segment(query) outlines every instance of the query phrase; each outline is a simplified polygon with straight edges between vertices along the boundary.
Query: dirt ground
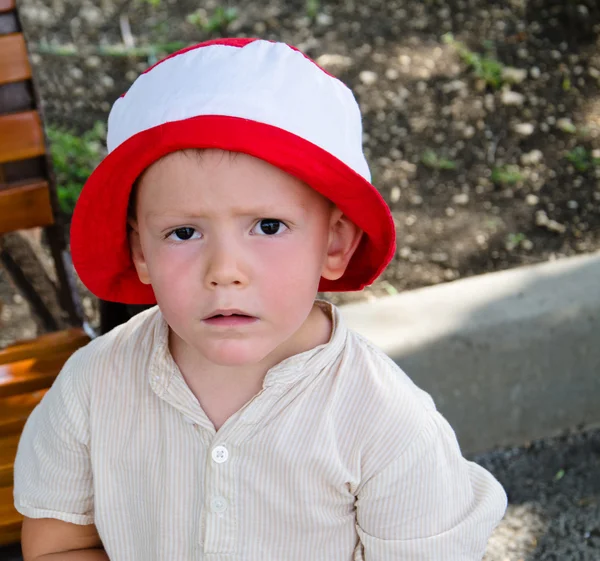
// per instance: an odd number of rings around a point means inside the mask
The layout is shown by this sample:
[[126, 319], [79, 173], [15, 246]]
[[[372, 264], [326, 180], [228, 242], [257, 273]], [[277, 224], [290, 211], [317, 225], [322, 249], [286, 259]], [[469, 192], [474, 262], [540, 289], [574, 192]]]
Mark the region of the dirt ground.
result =
[[[336, 303], [375, 298], [405, 290], [600, 249], [600, 8], [594, 0], [510, 0], [491, 2], [480, 0], [382, 0], [325, 2], [240, 0], [220, 3], [238, 11], [226, 34], [283, 40], [298, 46], [354, 89], [364, 115], [365, 149], [373, 174], [373, 181], [391, 206], [398, 230], [398, 253], [389, 268], [373, 286], [357, 294], [326, 295]], [[48, 122], [80, 131], [88, 130], [97, 119], [105, 119], [111, 103], [153, 59], [153, 54], [127, 57], [102, 54], [98, 47], [122, 43], [119, 16], [126, 16], [137, 47], [174, 41], [193, 42], [216, 36], [185, 21], [198, 7], [196, 0], [162, 1], [156, 8], [141, 0], [104, 0], [100, 3], [57, 0], [21, 0], [20, 9]], [[578, 432], [515, 449], [494, 451], [475, 459], [490, 469], [504, 484], [511, 502], [507, 516], [492, 538], [486, 561], [600, 561], [600, 431]], [[37, 329], [26, 304], [0, 268], [0, 346], [35, 335]], [[459, 57], [456, 47], [441, 40], [449, 32], [475, 52], [496, 58], [506, 69], [506, 84], [497, 89], [488, 84]], [[89, 320], [97, 324], [96, 302], [82, 290]], [[202, 3], [206, 14], [213, 14], [219, 4], [211, 0]], [[17, 559], [16, 552], [1, 551], [0, 561]]]

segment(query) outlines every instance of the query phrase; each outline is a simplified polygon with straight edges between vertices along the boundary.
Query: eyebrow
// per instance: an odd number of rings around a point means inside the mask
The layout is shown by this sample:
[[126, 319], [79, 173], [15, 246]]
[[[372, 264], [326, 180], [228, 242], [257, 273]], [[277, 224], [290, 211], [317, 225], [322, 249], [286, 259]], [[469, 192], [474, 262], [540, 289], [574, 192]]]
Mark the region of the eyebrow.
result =
[[[274, 217], [292, 210], [300, 210], [307, 213], [307, 206], [303, 204], [297, 204], [295, 205], [287, 205], [267, 206], [251, 208], [244, 207], [234, 208], [231, 212], [234, 216], [245, 217], [251, 216]], [[190, 219], [205, 219], [210, 218], [210, 215], [200, 212], [179, 211], [173, 210], [174, 211], [153, 212], [149, 212], [145, 215], [148, 220], [155, 218]]]

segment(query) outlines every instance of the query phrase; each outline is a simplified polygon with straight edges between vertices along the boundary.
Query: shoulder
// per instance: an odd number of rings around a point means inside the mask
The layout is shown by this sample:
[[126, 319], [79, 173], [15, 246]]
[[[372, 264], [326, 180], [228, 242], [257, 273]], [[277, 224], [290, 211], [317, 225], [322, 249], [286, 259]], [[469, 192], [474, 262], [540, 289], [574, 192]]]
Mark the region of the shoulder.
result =
[[429, 394], [417, 386], [404, 371], [381, 350], [356, 332], [348, 330], [347, 339], [337, 371], [337, 379], [335, 401], [336, 416], [340, 426], [353, 426], [352, 446], [360, 448], [364, 459], [371, 458], [374, 464], [384, 464], [398, 457], [414, 442], [418, 439], [425, 427], [430, 426], [438, 414], [433, 400]]
[[127, 378], [135, 378], [135, 373], [144, 370], [144, 363], [148, 361], [154, 346], [153, 343], [161, 327], [162, 317], [158, 308], [154, 307], [135, 316], [127, 322], [96, 338], [70, 356], [61, 370], [53, 385], [54, 391], [72, 393], [83, 401], [90, 401], [90, 395], [96, 394], [98, 390], [114, 384], [118, 378], [119, 383], [126, 382]]
[[96, 338], [76, 352], [69, 360], [88, 371], [103, 371], [108, 367], [132, 361], [139, 357], [147, 357], [149, 352], [153, 347], [154, 340], [160, 330], [162, 317], [157, 307], [153, 307], [134, 316], [127, 322], [114, 328], [109, 332]]
[[380, 349], [367, 339], [349, 328], [345, 353], [345, 358], [343, 366], [345, 382], [353, 386], [355, 390], [364, 389], [363, 403], [370, 403], [378, 407], [390, 407], [395, 411], [409, 413], [414, 409], [419, 410], [425, 413], [435, 411], [435, 405], [430, 395], [416, 385], [406, 372]]

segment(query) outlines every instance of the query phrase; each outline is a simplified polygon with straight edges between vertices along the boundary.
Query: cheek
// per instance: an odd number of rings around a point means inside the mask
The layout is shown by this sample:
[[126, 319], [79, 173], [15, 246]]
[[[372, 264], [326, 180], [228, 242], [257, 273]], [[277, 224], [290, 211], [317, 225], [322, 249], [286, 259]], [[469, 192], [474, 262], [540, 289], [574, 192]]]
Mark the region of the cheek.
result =
[[270, 291], [274, 295], [281, 295], [293, 299], [294, 294], [301, 295], [308, 292], [314, 297], [314, 292], [318, 286], [323, 262], [322, 249], [302, 240], [285, 241], [288, 243], [274, 244], [270, 247], [260, 248], [256, 262], [260, 263], [260, 267], [253, 267], [255, 278], [260, 278], [260, 283], [263, 288]]
[[191, 254], [191, 248], [171, 248], [163, 247], [152, 252], [147, 260], [148, 268], [151, 281], [157, 298], [176, 300], [183, 297], [190, 291], [185, 288], [194, 283], [194, 279], [199, 273], [193, 268], [197, 261]]

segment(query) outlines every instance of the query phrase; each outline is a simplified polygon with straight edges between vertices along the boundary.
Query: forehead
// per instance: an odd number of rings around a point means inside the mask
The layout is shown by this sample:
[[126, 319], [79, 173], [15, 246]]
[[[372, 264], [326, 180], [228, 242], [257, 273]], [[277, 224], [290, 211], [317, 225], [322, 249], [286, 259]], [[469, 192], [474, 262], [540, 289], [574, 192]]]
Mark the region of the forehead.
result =
[[140, 178], [137, 197], [137, 207], [156, 212], [184, 208], [191, 211], [208, 211], [224, 207], [242, 204], [262, 204], [309, 207], [328, 201], [314, 190], [298, 179], [264, 161], [242, 153], [236, 153], [213, 149], [180, 151], [168, 155], [151, 165]]

